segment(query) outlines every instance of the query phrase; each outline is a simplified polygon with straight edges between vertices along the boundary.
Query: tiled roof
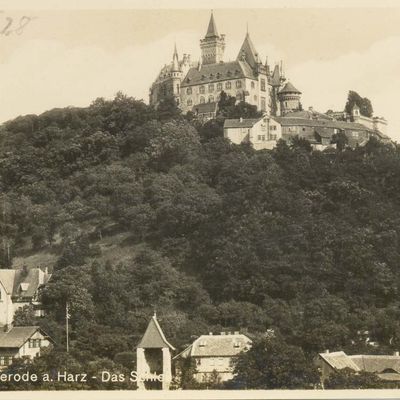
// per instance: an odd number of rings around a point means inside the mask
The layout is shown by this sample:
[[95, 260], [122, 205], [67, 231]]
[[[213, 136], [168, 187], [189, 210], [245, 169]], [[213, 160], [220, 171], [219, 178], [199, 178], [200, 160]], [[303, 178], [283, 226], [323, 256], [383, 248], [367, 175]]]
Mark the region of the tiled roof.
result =
[[175, 351], [175, 348], [167, 341], [155, 316], [153, 316], [149, 323], [147, 328], [137, 348], [169, 348]]
[[355, 371], [360, 371], [360, 369], [354, 361], [347, 355], [342, 351], [337, 351], [339, 352], [325, 353], [321, 353], [319, 354], [321, 358], [325, 360], [331, 367], [338, 370], [346, 368], [349, 368]]
[[325, 114], [317, 112], [318, 111], [311, 111], [303, 110], [301, 111], [293, 111], [289, 113], [285, 114], [285, 118], [295, 118], [312, 119], [314, 118], [328, 120], [332, 120], [333, 118]]
[[254, 68], [257, 64], [257, 54], [258, 54], [252, 42], [248, 33], [247, 33], [244, 41], [240, 49], [237, 57], [237, 61], [241, 61], [242, 59], [242, 53], [244, 52], [246, 56], [246, 60], [250, 66]]
[[360, 369], [369, 372], [378, 373], [382, 373], [386, 370], [392, 370], [400, 374], [400, 356], [380, 355], [351, 355], [350, 358]]
[[7, 332], [0, 332], [0, 348], [19, 348], [37, 331], [41, 329], [37, 326], [30, 326], [28, 327], [14, 327]]
[[190, 68], [186, 76], [181, 83], [181, 87], [187, 86], [204, 84], [221, 81], [232, 79], [239, 79], [245, 77], [256, 79], [254, 72], [247, 62], [239, 61], [234, 61], [230, 62], [224, 62], [213, 64], [203, 64], [200, 69], [196, 68]]
[[2, 284], [7, 294], [12, 294], [13, 290], [15, 275], [16, 271], [11, 269], [0, 269], [0, 284]]
[[283, 126], [299, 126], [320, 127], [335, 128], [345, 130], [352, 130], [373, 131], [362, 124], [356, 123], [342, 121], [315, 119], [296, 118], [284, 117], [276, 117], [275, 119]]
[[224, 128], [241, 128], [241, 127], [245, 128], [249, 128], [253, 127], [256, 123], [262, 119], [263, 118], [259, 118], [255, 119], [225, 119], [224, 124]]
[[197, 113], [200, 114], [205, 113], [209, 113], [216, 112], [217, 107], [217, 103], [215, 102], [208, 102], [206, 103], [198, 104], [194, 106], [193, 105], [192, 111]]
[[181, 354], [181, 356], [202, 357], [212, 357], [216, 356], [223, 357], [236, 356], [243, 351], [247, 350], [251, 347], [252, 341], [246, 336], [242, 334], [228, 334], [226, 335], [202, 335], [197, 339], [185, 350]]
[[[27, 297], [29, 298], [34, 297], [39, 287], [43, 284], [47, 283], [51, 276], [50, 274], [46, 274], [39, 268], [31, 268], [25, 273], [24, 269], [16, 270], [15, 273], [13, 288], [13, 297]], [[41, 283], [41, 275], [43, 280]]]
[[297, 89], [295, 88], [291, 82], [287, 82], [283, 88], [283, 89], [278, 92], [281, 93], [294, 93], [301, 94], [301, 92]]

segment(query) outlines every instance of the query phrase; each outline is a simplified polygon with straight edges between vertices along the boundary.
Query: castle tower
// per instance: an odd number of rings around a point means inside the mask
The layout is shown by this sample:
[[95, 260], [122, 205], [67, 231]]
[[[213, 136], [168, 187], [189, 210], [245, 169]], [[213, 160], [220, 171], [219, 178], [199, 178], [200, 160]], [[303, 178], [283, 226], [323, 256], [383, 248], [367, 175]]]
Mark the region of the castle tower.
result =
[[202, 56], [202, 64], [214, 64], [223, 61], [223, 57], [225, 46], [225, 35], [219, 35], [217, 29], [213, 14], [212, 12], [208, 27], [207, 32], [204, 39], [200, 40], [200, 45]]
[[179, 105], [180, 93], [180, 84], [182, 80], [182, 71], [180, 67], [176, 44], [175, 42], [171, 71], [171, 75], [172, 93], [178, 105]]
[[290, 112], [298, 110], [301, 108], [300, 104], [301, 92], [297, 89], [289, 82], [287, 82], [283, 89], [278, 92], [278, 98], [280, 103], [280, 107], [281, 115], [284, 115]]
[[[138, 389], [157, 389], [168, 390], [172, 380], [171, 357], [171, 351], [176, 349], [167, 341], [161, 328], [158, 322], [155, 314], [154, 314], [137, 348], [137, 376], [146, 378], [144, 382], [138, 382]], [[152, 378], [151, 375], [158, 375], [162, 374], [162, 382], [160, 382], [156, 379]]]

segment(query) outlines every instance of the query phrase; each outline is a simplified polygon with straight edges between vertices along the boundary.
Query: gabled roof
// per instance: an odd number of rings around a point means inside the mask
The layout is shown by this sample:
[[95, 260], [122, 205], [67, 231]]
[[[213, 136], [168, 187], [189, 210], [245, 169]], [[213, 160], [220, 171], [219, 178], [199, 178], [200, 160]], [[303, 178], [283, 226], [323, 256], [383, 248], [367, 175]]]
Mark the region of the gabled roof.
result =
[[14, 285], [15, 273], [17, 271], [10, 269], [0, 269], [0, 283], [4, 288], [7, 294], [12, 294]]
[[242, 55], [244, 52], [246, 56], [246, 60], [249, 65], [254, 68], [257, 64], [257, 54], [258, 54], [250, 38], [250, 36], [248, 32], [240, 49], [237, 57], [237, 61], [241, 61], [242, 59]]
[[271, 85], [274, 86], [280, 86], [281, 82], [281, 76], [280, 74], [279, 65], [275, 65], [274, 70], [272, 74], [271, 81]]
[[291, 82], [287, 82], [283, 88], [283, 89], [278, 92], [281, 93], [294, 93], [301, 94], [301, 92], [297, 89], [295, 88]]
[[319, 356], [333, 368], [338, 370], [346, 368], [349, 368], [355, 371], [360, 371], [360, 369], [354, 361], [346, 354], [342, 351], [337, 351], [339, 352], [325, 353], [320, 353]]
[[350, 358], [360, 369], [368, 372], [379, 373], [384, 373], [385, 370], [392, 370], [400, 374], [400, 356], [380, 355], [351, 355]]
[[231, 62], [225, 62], [213, 64], [203, 64], [200, 69], [194, 67], [189, 69], [187, 74], [181, 83], [181, 87], [195, 85], [206, 84], [220, 81], [237, 79], [246, 77], [252, 79], [256, 79], [254, 72], [248, 63], [240, 61], [235, 61]]
[[22, 297], [27, 298], [34, 297], [38, 289], [42, 284], [46, 284], [50, 278], [52, 274], [45, 273], [39, 268], [32, 268], [27, 271], [22, 270], [24, 269], [15, 270], [14, 281], [13, 286], [12, 297]]
[[26, 327], [15, 327], [11, 328], [8, 332], [0, 332], [0, 348], [19, 348], [31, 337], [38, 331], [47, 338], [52, 341], [52, 339], [47, 336], [38, 326], [30, 326]]
[[213, 14], [212, 12], [211, 15], [207, 31], [205, 38], [213, 37], [217, 37], [218, 35], [218, 33], [216, 25]]
[[213, 335], [202, 335], [197, 339], [181, 353], [176, 357], [184, 357], [182, 358], [191, 357], [230, 357], [239, 355], [242, 351], [246, 351], [251, 347], [252, 343], [251, 339], [246, 336], [247, 335], [237, 333], [239, 334]]
[[157, 320], [155, 314], [150, 321], [144, 334], [137, 348], [169, 348], [172, 350], [176, 350], [166, 339]]
[[199, 114], [216, 112], [217, 107], [217, 103], [215, 102], [209, 102], [205, 103], [199, 104], [193, 106], [192, 111], [197, 113]]
[[225, 119], [224, 124], [224, 128], [252, 128], [256, 123], [262, 119], [262, 116], [261, 118], [253, 119]]

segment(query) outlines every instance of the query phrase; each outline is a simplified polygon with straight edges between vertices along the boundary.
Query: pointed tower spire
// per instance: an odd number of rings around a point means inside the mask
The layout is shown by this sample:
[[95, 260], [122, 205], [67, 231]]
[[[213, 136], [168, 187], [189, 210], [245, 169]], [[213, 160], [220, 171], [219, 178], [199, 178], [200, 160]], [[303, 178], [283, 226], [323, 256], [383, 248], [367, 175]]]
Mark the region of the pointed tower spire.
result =
[[175, 41], [174, 48], [173, 59], [172, 63], [173, 71], [179, 71], [179, 62], [177, 49], [176, 44], [176, 42]]
[[213, 14], [213, 11], [211, 11], [211, 15], [207, 31], [205, 38], [213, 37], [217, 37], [219, 36]]
[[[258, 54], [251, 40], [249, 33], [247, 32], [243, 43], [238, 54], [237, 59], [239, 61], [243, 60], [244, 57], [250, 66], [254, 68], [258, 63]], [[245, 55], [245, 57], [242, 56]]]

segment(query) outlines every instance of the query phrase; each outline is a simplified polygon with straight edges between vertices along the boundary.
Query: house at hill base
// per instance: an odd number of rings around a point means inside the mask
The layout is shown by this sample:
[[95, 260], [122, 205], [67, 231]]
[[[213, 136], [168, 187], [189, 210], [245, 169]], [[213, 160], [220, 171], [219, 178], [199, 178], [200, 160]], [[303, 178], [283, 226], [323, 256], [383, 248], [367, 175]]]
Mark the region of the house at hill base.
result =
[[245, 119], [241, 118], [237, 119], [226, 119], [224, 122], [224, 137], [228, 139], [233, 143], [237, 144], [246, 143], [250, 143], [255, 150], [267, 149], [271, 149], [275, 147], [277, 142], [281, 137], [281, 125], [274, 119], [265, 115], [263, 117], [252, 119]]
[[17, 358], [26, 357], [32, 359], [40, 354], [41, 349], [52, 345], [54, 342], [46, 333], [37, 326], [30, 326], [26, 327], [13, 327], [9, 329], [5, 328], [0, 333], [0, 370], [4, 369], [12, 363], [13, 359]]
[[38, 292], [40, 288], [48, 282], [51, 277], [46, 268], [44, 271], [40, 268], [33, 268], [29, 269], [23, 268], [18, 270], [10, 269], [0, 269], [0, 326], [11, 326], [13, 322], [15, 311], [27, 305], [31, 305], [34, 307], [36, 316], [43, 316], [43, 310], [38, 299]]
[[144, 390], [149, 389], [157, 389], [168, 390], [172, 381], [171, 352], [175, 349], [167, 340], [159, 324], [155, 313], [148, 325], [146, 330], [137, 348], [137, 363], [138, 389]]
[[185, 359], [189, 358], [194, 360], [196, 368], [196, 372], [194, 376], [197, 382], [207, 382], [214, 377], [217, 376], [220, 382], [228, 381], [234, 377], [233, 370], [234, 362], [238, 357], [240, 353], [249, 350], [252, 344], [251, 339], [245, 335], [238, 332], [221, 332], [221, 334], [213, 334], [203, 335], [198, 338], [188, 347], [174, 358], [174, 360]]
[[330, 375], [336, 371], [348, 368], [356, 372], [364, 371], [376, 374], [381, 379], [384, 381], [393, 382], [400, 382], [400, 357], [399, 352], [396, 352], [392, 355], [348, 355], [342, 351], [338, 351], [329, 353], [331, 352], [320, 353], [316, 358], [315, 363], [320, 372], [322, 382], [326, 380]]

